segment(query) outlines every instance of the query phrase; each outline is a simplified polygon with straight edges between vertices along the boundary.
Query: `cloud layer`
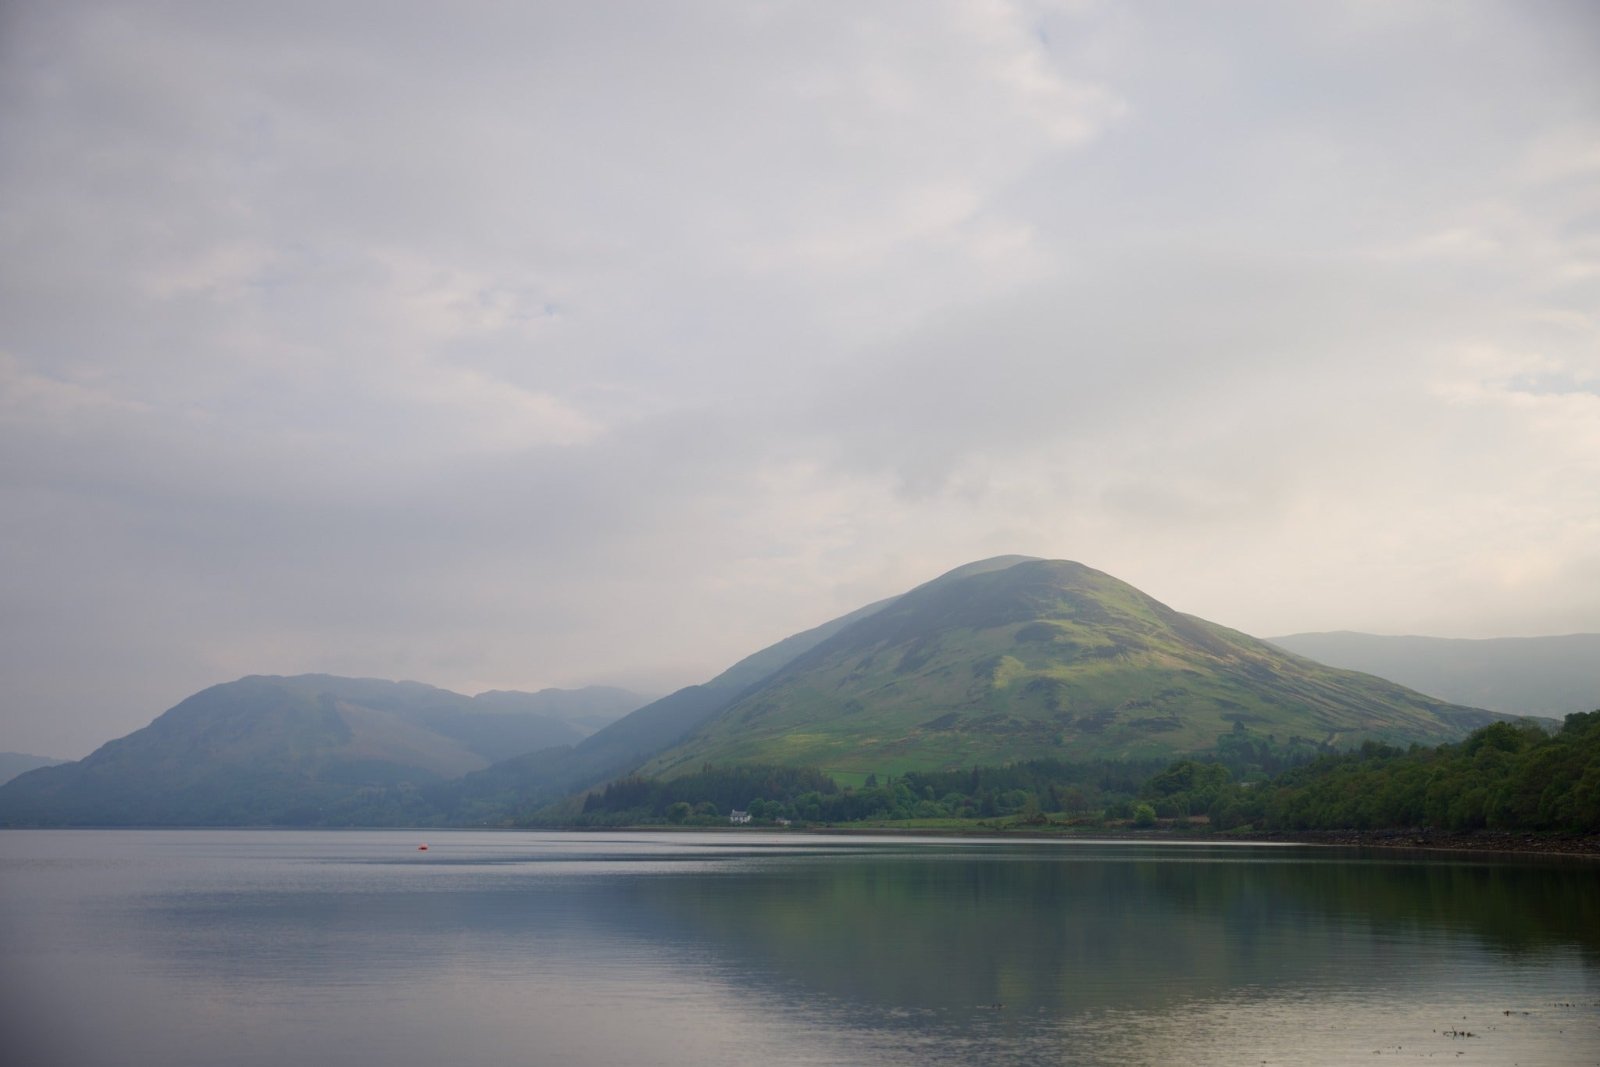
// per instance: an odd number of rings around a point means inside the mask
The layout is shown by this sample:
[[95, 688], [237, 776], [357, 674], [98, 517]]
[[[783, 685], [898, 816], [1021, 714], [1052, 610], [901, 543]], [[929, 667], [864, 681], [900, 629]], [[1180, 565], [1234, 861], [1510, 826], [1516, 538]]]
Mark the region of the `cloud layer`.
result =
[[778, 3], [396, 5], [13, 3], [0, 13], [0, 638], [8, 693], [0, 747], [76, 757], [202, 686], [247, 673], [316, 670], [420, 679], [465, 690], [611, 682], [663, 688], [700, 680], [752, 649], [972, 559], [1008, 551], [1077, 559], [1122, 577], [1176, 607], [1258, 634], [1337, 628], [1481, 637], [1600, 629], [1600, 22], [1587, 4], [806, 4]]

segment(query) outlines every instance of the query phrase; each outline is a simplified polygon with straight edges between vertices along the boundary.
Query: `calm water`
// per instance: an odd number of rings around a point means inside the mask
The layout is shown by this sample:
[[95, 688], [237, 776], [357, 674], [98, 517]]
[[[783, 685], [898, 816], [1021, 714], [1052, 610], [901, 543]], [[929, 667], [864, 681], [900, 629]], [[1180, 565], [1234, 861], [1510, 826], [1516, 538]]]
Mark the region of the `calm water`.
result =
[[429, 833], [426, 853], [416, 832], [7, 832], [0, 833], [0, 1062], [19, 1065], [436, 1064], [906, 1064], [1379, 1063], [1403, 1060], [1522, 1065], [1600, 1063], [1600, 868], [1592, 864], [1363, 856], [1317, 849], [1056, 842], [1016, 843], [717, 834]]

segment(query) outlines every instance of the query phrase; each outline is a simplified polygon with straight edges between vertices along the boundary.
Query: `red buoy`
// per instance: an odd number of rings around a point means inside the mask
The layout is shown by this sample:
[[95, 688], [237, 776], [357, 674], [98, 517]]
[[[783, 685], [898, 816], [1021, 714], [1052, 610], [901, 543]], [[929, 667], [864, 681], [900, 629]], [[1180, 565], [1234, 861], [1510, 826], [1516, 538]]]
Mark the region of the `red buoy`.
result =
[[423, 843], [418, 846], [418, 851], [426, 851], [429, 849], [429, 845], [427, 843]]

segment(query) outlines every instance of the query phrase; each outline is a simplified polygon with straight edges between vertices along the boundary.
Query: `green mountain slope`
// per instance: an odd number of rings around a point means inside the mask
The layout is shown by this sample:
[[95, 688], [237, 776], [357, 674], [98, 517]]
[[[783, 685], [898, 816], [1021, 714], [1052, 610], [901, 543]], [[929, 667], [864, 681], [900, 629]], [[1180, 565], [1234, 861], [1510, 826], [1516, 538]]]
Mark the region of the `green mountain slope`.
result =
[[1269, 639], [1273, 644], [1328, 665], [1377, 675], [1449, 700], [1511, 714], [1556, 718], [1600, 708], [1600, 634], [1470, 640], [1412, 636], [1386, 636], [1349, 632], [1297, 634]]
[[[902, 598], [894, 597], [875, 602], [781, 641], [744, 658], [704, 684], [686, 687], [643, 707], [605, 727], [572, 748], [535, 752], [500, 763], [429, 792], [441, 809], [465, 821], [536, 805], [630, 772], [665, 749], [678, 745], [718, 714], [779, 671], [844, 630], [882, 612]], [[1006, 568], [1033, 557], [1008, 555], [971, 563], [956, 569], [918, 588], [923, 591], [974, 575]]]
[[704, 723], [695, 735], [647, 763], [644, 772], [669, 775], [713, 763], [754, 762], [813, 766], [845, 776], [1037, 758], [1156, 758], [1205, 750], [1236, 724], [1256, 732], [1341, 744], [1368, 738], [1430, 742], [1453, 738], [1493, 717], [1485, 712], [1446, 704], [1371, 676], [1325, 667], [1229, 629], [1174, 611], [1127, 584], [1075, 562], [1025, 560], [997, 568], [965, 569], [919, 588], [830, 635]]
[[[81, 761], [33, 770], [0, 787], [0, 825], [236, 825], [394, 821], [429, 811], [416, 789], [484, 768], [496, 760], [580, 739], [582, 731], [559, 718], [514, 710], [481, 710], [477, 700], [418, 683], [308, 675], [295, 677], [254, 676], [209, 688], [181, 702], [143, 729], [105, 745]], [[519, 703], [503, 695], [492, 703], [504, 707]]]

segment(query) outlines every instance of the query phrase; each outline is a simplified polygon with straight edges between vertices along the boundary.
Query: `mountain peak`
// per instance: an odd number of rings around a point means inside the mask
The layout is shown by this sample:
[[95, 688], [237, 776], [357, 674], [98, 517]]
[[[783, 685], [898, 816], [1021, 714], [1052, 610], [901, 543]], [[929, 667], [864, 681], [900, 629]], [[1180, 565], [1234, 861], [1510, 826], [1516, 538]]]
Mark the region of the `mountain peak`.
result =
[[845, 775], [1038, 758], [1158, 758], [1207, 751], [1235, 727], [1339, 745], [1367, 737], [1427, 741], [1450, 739], [1482, 721], [1482, 713], [1450, 706], [1373, 677], [1324, 668], [1230, 629], [1176, 611], [1132, 586], [1077, 561], [1000, 556], [958, 568], [841, 627], [701, 726], [695, 736], [653, 761], [648, 769], [665, 773], [706, 763], [760, 762], [815, 766]]

